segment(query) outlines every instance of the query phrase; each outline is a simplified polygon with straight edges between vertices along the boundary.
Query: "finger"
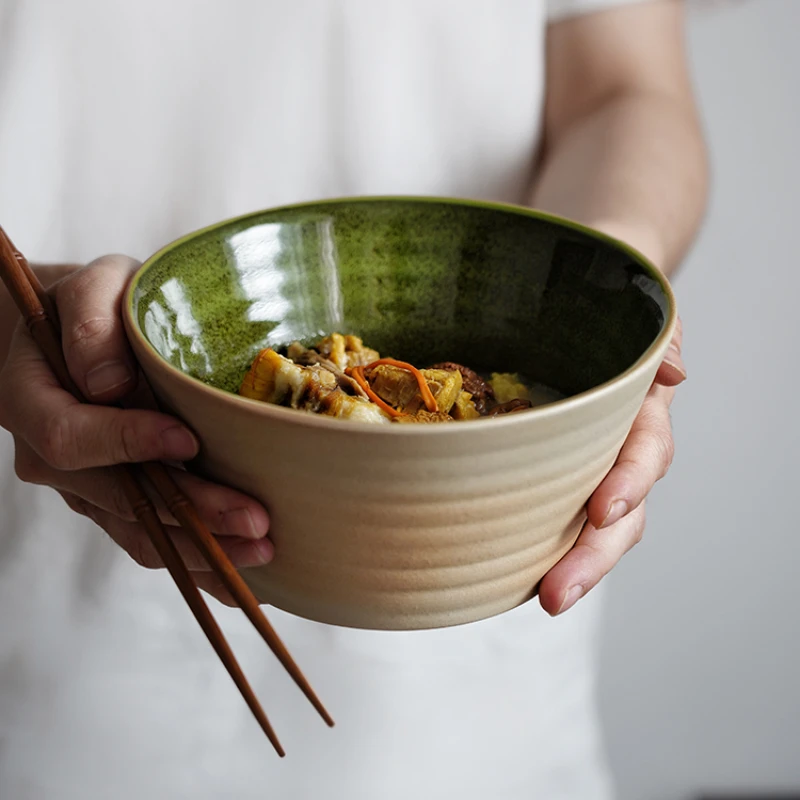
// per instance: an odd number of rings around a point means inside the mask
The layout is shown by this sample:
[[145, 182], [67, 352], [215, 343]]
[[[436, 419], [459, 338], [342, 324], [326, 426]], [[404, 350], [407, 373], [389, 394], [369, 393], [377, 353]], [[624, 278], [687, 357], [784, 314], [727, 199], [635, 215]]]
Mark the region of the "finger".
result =
[[55, 288], [55, 297], [61, 323], [64, 354], [72, 377], [85, 396], [95, 402], [109, 402], [118, 400], [132, 391], [137, 382], [138, 370], [125, 334], [121, 313], [122, 296], [130, 278], [140, 264], [127, 256], [113, 255], [101, 258], [63, 280]]
[[655, 385], [651, 388], [625, 442], [614, 466], [592, 495], [587, 506], [588, 518], [593, 525], [600, 529], [612, 525], [641, 504], [656, 482], [666, 474], [672, 462], [674, 450], [669, 409], [675, 389]]
[[19, 329], [2, 377], [0, 392], [0, 413], [4, 427], [28, 442], [49, 465], [60, 470], [74, 470], [119, 463], [166, 460], [184, 461], [192, 458], [198, 453], [198, 443], [193, 434], [176, 419], [157, 412], [145, 410], [127, 410], [82, 404], [60, 387], [35, 343], [26, 331]]
[[676, 329], [666, 354], [657, 372], [655, 382], [667, 386], [676, 386], [686, 380], [687, 375], [685, 365], [681, 353], [683, 333], [682, 320], [678, 318]]
[[[88, 517], [109, 534], [112, 539], [141, 566], [148, 569], [159, 569], [165, 566], [144, 527], [137, 522], [128, 522], [68, 492], [61, 492], [70, 509]], [[248, 540], [237, 537], [219, 537], [218, 542], [236, 568], [260, 566], [270, 562], [274, 554], [274, 548], [269, 539]], [[165, 526], [166, 531], [176, 546], [187, 569], [192, 572], [209, 572], [210, 568], [187, 534], [179, 527]]]
[[539, 587], [539, 598], [543, 609], [553, 616], [565, 612], [598, 583], [642, 537], [645, 526], [645, 506], [643, 504], [611, 528], [599, 530], [587, 521], [575, 545], [543, 578]]
[[[236, 490], [212, 483], [179, 469], [168, 468], [172, 477], [193, 505], [203, 521], [213, 534], [254, 539], [261, 538], [267, 534], [269, 523], [267, 512], [256, 500]], [[50, 467], [24, 442], [18, 441], [16, 449], [15, 467], [18, 477], [25, 482], [52, 487], [79, 497], [85, 501], [129, 522], [136, 520], [121, 483], [113, 472], [105, 468], [88, 469], [71, 472], [56, 470]], [[156, 497], [156, 505], [163, 523], [174, 525], [178, 523], [160, 499]]]
[[[170, 473], [181, 490], [191, 502], [211, 531], [218, 535], [240, 537], [244, 539], [261, 539], [267, 535], [269, 527], [269, 517], [265, 508], [255, 499], [235, 489], [212, 483], [206, 480], [182, 470], [170, 468]], [[162, 514], [171, 516], [166, 508], [161, 508]]]

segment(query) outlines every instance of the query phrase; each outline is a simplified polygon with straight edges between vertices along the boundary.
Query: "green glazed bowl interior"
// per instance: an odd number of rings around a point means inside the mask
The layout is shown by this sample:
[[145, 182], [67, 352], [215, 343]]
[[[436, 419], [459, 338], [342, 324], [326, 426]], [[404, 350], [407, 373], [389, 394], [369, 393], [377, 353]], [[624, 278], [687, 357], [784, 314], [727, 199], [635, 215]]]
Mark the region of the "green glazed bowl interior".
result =
[[635, 366], [666, 330], [673, 312], [670, 290], [662, 276], [639, 255], [619, 243], [571, 223], [526, 209], [485, 203], [427, 198], [367, 198], [329, 201], [258, 212], [189, 235], [158, 252], [137, 273], [128, 296], [131, 319], [162, 358], [181, 371], [217, 389], [234, 392], [258, 350], [298, 340], [308, 344], [333, 331], [353, 333], [381, 352], [423, 366], [444, 360], [460, 362], [479, 371], [514, 371], [569, 398], [606, 383]]

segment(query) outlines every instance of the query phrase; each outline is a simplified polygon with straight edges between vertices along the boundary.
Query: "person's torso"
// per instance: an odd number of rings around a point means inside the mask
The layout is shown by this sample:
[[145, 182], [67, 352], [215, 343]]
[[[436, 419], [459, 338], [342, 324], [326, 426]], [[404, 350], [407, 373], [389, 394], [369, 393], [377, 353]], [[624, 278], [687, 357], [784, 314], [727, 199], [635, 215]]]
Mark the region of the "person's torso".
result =
[[6, 2], [0, 21], [0, 181], [0, 213], [16, 239], [36, 259], [89, 259], [110, 250], [141, 257], [184, 232], [226, 217], [274, 205], [340, 195], [387, 194], [438, 194], [524, 201], [536, 153], [543, 94], [544, 3], [537, 0], [506, 0], [489, 4], [475, 0], [411, 0], [401, 3], [376, 3], [371, 0], [295, 0], [290, 3], [196, 0], [126, 2], [102, 0]]
[[[545, 4], [537, 0], [407, 0], [401, 3], [348, 0], [265, 2], [54, 0], [5, 1], [0, 10], [0, 220], [31, 260], [86, 261], [109, 250], [142, 257], [185, 232], [229, 216], [279, 204], [343, 195], [433, 194], [525, 201], [535, 163], [543, 96]], [[290, 754], [278, 763], [165, 573], [141, 571], [97, 529], [69, 513], [55, 493], [19, 484], [13, 475], [11, 441], [0, 431], [0, 797], [18, 800], [173, 798], [337, 798], [383, 800], [398, 798], [595, 799], [606, 796], [592, 702], [591, 668], [596, 602], [589, 600], [560, 620], [550, 620], [535, 602], [499, 618], [453, 630], [395, 634], [330, 628], [267, 610], [291, 650], [339, 722], [331, 732], [314, 715], [239, 612], [213, 606]]]

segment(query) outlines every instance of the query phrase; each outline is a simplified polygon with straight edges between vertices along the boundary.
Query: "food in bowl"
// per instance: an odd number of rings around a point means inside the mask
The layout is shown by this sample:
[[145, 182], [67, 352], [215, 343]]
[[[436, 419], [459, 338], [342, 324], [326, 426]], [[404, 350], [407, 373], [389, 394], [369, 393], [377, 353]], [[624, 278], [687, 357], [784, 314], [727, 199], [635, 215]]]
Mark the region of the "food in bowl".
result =
[[244, 397], [321, 415], [373, 424], [404, 423], [425, 424], [472, 420], [523, 411], [532, 408], [531, 391], [515, 374], [495, 373], [487, 380], [469, 367], [453, 362], [442, 362], [423, 369], [393, 358], [381, 358], [379, 352], [365, 346], [359, 337], [335, 332], [309, 348], [298, 342], [291, 343], [284, 354], [267, 347], [257, 355], [241, 384], [239, 394]]
[[[254, 496], [268, 508], [276, 557], [269, 565], [241, 570], [259, 600], [323, 623], [375, 629], [418, 629], [462, 624], [502, 613], [534, 597], [541, 577], [572, 547], [586, 518], [585, 503], [615, 461], [669, 345], [677, 319], [672, 291], [661, 273], [630, 247], [579, 225], [525, 208], [464, 200], [429, 198], [346, 198], [255, 212], [187, 235], [149, 258], [134, 277], [122, 309], [131, 346], [163, 408], [184, 420], [198, 436], [202, 450], [190, 469]], [[313, 346], [334, 332], [360, 336], [365, 347], [420, 367], [461, 364], [490, 379], [494, 372], [506, 375], [492, 383], [497, 403], [527, 387], [535, 407], [521, 412], [444, 424], [371, 424], [302, 411], [240, 396], [241, 380], [262, 350], [286, 354], [293, 341]], [[547, 387], [546, 403], [536, 396], [538, 386]]]

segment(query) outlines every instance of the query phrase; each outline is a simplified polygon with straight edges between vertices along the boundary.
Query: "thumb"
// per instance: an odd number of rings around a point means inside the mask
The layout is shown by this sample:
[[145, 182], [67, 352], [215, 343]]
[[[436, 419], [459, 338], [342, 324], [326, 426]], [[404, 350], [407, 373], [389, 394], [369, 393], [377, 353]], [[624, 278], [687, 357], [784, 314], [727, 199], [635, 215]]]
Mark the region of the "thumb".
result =
[[134, 389], [137, 383], [138, 370], [126, 338], [121, 313], [122, 296], [130, 278], [140, 263], [120, 254], [100, 258], [60, 282], [55, 289], [56, 302], [61, 323], [64, 355], [72, 378], [87, 398], [94, 402], [111, 402], [119, 400]]

